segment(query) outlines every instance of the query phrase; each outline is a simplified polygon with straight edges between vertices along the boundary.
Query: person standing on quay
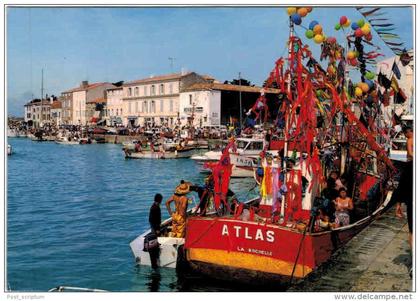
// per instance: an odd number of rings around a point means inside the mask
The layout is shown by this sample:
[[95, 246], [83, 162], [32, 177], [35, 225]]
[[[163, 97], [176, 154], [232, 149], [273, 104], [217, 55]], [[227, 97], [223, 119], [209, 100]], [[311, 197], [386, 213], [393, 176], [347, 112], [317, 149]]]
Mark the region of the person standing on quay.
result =
[[[149, 222], [151, 229], [152, 233], [154, 233], [157, 238], [160, 234], [161, 216], [161, 212], [160, 205], [163, 198], [161, 194], [157, 193], [154, 198], [154, 201], [150, 209], [149, 216]], [[152, 268], [157, 268], [158, 266], [157, 262], [159, 257], [159, 251], [160, 253], [159, 247], [155, 247], [157, 248], [150, 249], [149, 252]]]
[[400, 177], [398, 186], [394, 193], [395, 193], [395, 199], [398, 200], [397, 207], [397, 216], [402, 218], [401, 209], [401, 202], [405, 202], [407, 209], [407, 220], [409, 231], [409, 243], [412, 248], [412, 237], [413, 215], [413, 159], [414, 155], [413, 146], [413, 131], [410, 127], [406, 127], [403, 131], [407, 139], [407, 161], [404, 165]]

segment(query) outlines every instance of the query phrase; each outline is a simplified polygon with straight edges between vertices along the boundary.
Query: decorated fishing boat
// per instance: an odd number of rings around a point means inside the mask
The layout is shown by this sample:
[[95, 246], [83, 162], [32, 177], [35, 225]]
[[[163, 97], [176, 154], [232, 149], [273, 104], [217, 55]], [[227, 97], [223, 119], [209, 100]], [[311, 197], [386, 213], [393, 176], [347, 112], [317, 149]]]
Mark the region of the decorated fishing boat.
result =
[[[396, 170], [383, 147], [384, 143], [380, 125], [374, 118], [380, 115], [380, 106], [372, 106], [372, 101], [378, 101], [376, 83], [371, 80], [376, 76], [366, 68], [367, 54], [362, 48], [370, 41], [370, 26], [366, 24], [361, 35], [357, 23], [346, 35], [348, 50], [338, 44], [335, 38], [326, 38], [318, 21], [311, 22], [306, 36], [322, 46], [320, 60], [327, 59], [327, 72], [313, 56], [309, 48], [295, 34], [294, 26], [302, 22], [300, 14], [294, 13], [290, 16], [290, 34], [288, 44], [288, 57], [278, 59], [266, 82], [266, 88], [276, 86], [281, 90], [277, 106], [280, 118], [274, 123], [284, 130], [284, 145], [281, 153], [273, 154], [261, 151], [259, 164], [253, 171], [260, 189], [260, 198], [232, 204], [227, 196], [233, 163], [227, 146], [218, 162], [205, 164], [211, 169], [213, 181], [212, 199], [216, 213], [188, 217], [183, 256], [191, 269], [210, 277], [239, 281], [266, 282], [282, 283], [305, 277], [330, 258], [334, 252], [344, 245], [384, 211], [392, 195], [392, 177]], [[251, 110], [256, 119], [268, 114], [268, 105], [263, 92]], [[360, 70], [362, 81], [354, 87], [347, 77], [349, 64], [354, 71]], [[371, 111], [363, 111], [360, 118], [354, 114], [354, 107], [362, 108], [369, 107]], [[347, 28], [350, 21], [345, 17], [341, 17], [339, 28]]]

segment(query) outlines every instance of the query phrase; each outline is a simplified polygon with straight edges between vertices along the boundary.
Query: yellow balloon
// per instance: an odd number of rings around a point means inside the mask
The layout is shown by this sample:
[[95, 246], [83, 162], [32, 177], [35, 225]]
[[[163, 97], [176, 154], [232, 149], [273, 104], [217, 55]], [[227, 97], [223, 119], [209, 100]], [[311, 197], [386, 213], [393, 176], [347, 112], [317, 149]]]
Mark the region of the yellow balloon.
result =
[[356, 56], [355, 52], [351, 51], [350, 50], [347, 54], [347, 59], [351, 60], [355, 58]]
[[363, 95], [363, 92], [361, 88], [357, 87], [355, 89], [355, 95], [358, 96], [358, 97]]
[[366, 23], [363, 27], [362, 25], [361, 31], [362, 31], [364, 35], [368, 35], [370, 32], [370, 28]]
[[297, 8], [295, 7], [288, 7], [287, 10], [287, 12], [289, 16], [295, 14], [297, 12]]
[[347, 21], [344, 25], [343, 23], [343, 27], [347, 28], [348, 27], [352, 24], [351, 23], [350, 19], [347, 19]]
[[324, 40], [324, 36], [320, 34], [316, 34], [314, 37], [314, 39], [315, 43], [319, 44], [323, 42]]

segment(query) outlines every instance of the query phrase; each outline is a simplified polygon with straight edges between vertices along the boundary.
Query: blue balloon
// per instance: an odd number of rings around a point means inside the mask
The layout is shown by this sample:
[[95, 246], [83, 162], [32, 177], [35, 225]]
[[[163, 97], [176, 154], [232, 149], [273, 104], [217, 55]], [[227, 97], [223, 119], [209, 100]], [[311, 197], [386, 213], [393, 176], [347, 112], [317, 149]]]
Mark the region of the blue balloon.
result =
[[301, 16], [298, 14], [296, 13], [292, 15], [291, 18], [292, 22], [297, 25], [300, 25], [302, 21]]
[[313, 30], [314, 27], [319, 24], [317, 21], [312, 21], [311, 23], [310, 21], [309, 28], [311, 30]]
[[368, 84], [370, 90], [371, 89], [374, 87], [374, 82], [370, 80], [366, 79], [365, 78], [365, 83]]
[[351, 27], [353, 30], [357, 30], [359, 27], [357, 23], [355, 22], [354, 21], [351, 25]]

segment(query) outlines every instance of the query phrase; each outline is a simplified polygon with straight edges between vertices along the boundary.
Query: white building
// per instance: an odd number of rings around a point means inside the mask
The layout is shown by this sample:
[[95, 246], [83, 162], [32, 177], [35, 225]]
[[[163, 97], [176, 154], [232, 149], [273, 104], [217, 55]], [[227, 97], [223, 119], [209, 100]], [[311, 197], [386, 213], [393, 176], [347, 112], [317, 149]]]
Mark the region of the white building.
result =
[[28, 123], [35, 127], [41, 127], [45, 124], [51, 123], [51, 114], [50, 116], [51, 102], [48, 100], [43, 100], [41, 105], [41, 99], [35, 99], [24, 105], [25, 113], [24, 120]]
[[173, 126], [178, 120], [180, 116], [179, 106], [180, 100], [180, 93], [184, 88], [196, 83], [203, 83], [212, 82], [215, 80], [208, 76], [203, 76], [193, 72], [187, 73], [179, 73], [157, 76], [152, 76], [148, 78], [128, 82], [123, 85], [123, 116], [124, 124], [139, 125], [164, 125]]
[[108, 125], [121, 124], [123, 123], [123, 110], [124, 106], [123, 97], [123, 87], [121, 86], [122, 87], [118, 87], [107, 89], [106, 94], [107, 92], [106, 103], [106, 121]]
[[221, 107], [221, 90], [201, 89], [196, 90], [192, 89], [192, 90], [180, 93], [180, 99], [179, 103], [180, 107], [180, 119], [182, 126], [193, 120], [194, 126], [220, 125]]

